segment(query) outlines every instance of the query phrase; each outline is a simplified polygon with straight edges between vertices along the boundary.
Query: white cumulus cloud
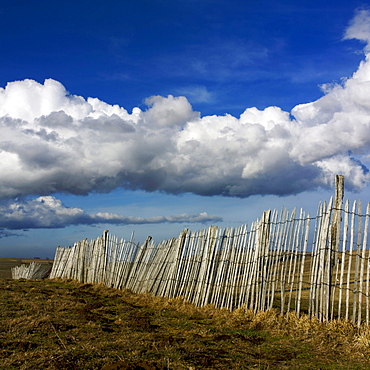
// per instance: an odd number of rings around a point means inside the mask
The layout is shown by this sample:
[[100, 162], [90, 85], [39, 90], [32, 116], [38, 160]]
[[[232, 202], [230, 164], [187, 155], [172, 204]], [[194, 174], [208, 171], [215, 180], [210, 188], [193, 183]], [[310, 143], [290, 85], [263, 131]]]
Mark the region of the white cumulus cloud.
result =
[[344, 39], [357, 39], [366, 42], [368, 45], [370, 41], [370, 12], [368, 8], [363, 8], [357, 10], [354, 17], [351, 21], [349, 26], [345, 32]]
[[[273, 106], [260, 110], [254, 107], [248, 108], [238, 117], [227, 115], [202, 116], [194, 110], [185, 96], [153, 96], [146, 99], [147, 109], [134, 108], [131, 113], [117, 105], [110, 105], [96, 98], [85, 98], [69, 94], [61, 83], [51, 79], [41, 83], [31, 80], [11, 82], [0, 91], [0, 199], [4, 200], [27, 196], [48, 196], [58, 193], [85, 194], [96, 191], [108, 192], [115, 188], [138, 189], [176, 194], [189, 192], [194, 194], [245, 197], [255, 194], [269, 194], [286, 195], [333, 185], [334, 174], [346, 175], [346, 184], [349, 189], [358, 190], [370, 182], [370, 175], [366, 166], [370, 153], [370, 56], [365, 48], [365, 57], [354, 74], [338, 84], [323, 85], [323, 96], [316, 101], [298, 105], [288, 112]], [[370, 13], [366, 10], [359, 10], [345, 33], [345, 38], [355, 38], [370, 42]]]

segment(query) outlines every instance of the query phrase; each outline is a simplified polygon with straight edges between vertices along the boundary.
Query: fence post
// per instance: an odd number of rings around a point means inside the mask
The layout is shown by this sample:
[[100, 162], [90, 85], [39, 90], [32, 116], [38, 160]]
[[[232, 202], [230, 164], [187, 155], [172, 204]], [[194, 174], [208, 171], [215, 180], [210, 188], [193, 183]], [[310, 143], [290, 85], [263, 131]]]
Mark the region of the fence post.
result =
[[258, 308], [260, 310], [265, 310], [267, 305], [266, 304], [266, 297], [268, 284], [269, 272], [269, 266], [268, 259], [270, 258], [269, 254], [270, 240], [270, 226], [271, 210], [266, 210], [263, 214], [261, 222], [261, 226], [260, 231], [261, 235], [260, 240], [260, 249], [261, 253], [260, 258], [261, 262], [260, 263], [261, 284], [260, 289], [260, 300]]
[[107, 248], [108, 238], [108, 236], [109, 230], [105, 230], [104, 233], [104, 247]]
[[330, 241], [330, 247], [328, 251], [329, 255], [328, 256], [329, 265], [328, 278], [328, 286], [327, 309], [327, 320], [331, 320], [330, 319], [333, 313], [330, 312], [331, 308], [331, 301], [335, 299], [332, 296], [332, 283], [333, 267], [338, 263], [338, 259], [340, 236], [340, 229], [342, 208], [343, 204], [344, 190], [344, 175], [336, 175], [336, 189], [334, 205], [333, 210], [334, 210], [331, 228]]

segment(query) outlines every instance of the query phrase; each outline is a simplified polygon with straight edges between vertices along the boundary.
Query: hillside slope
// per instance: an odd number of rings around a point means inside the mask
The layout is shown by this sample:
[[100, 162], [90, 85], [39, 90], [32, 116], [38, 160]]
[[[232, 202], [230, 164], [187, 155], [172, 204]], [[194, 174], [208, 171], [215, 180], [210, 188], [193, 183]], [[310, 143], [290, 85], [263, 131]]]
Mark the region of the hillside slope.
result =
[[97, 285], [83, 284], [65, 280], [18, 280], [0, 279], [0, 369], [101, 369], [105, 370], [132, 369], [327, 369], [368, 369], [370, 361], [370, 335], [366, 332], [359, 333], [350, 324], [334, 322], [326, 325], [304, 318], [298, 319], [293, 317], [288, 321], [273, 312], [259, 314], [255, 316], [242, 310], [231, 313], [225, 310], [217, 310], [212, 307], [197, 308], [179, 299], [170, 300], [134, 294], [126, 290], [120, 291]]

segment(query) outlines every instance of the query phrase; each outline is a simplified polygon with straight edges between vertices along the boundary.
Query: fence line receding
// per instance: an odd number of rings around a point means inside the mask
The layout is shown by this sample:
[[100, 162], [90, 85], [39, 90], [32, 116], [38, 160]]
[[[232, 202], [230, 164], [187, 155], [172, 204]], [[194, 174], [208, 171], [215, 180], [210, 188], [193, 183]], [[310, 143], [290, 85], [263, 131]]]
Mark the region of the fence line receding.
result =
[[178, 237], [163, 241], [157, 244], [149, 237], [143, 244], [137, 244], [132, 240], [119, 239], [106, 231], [103, 236], [89, 242], [85, 239], [67, 248], [58, 247], [50, 277], [72, 278], [84, 283], [100, 283], [119, 289], [126, 288], [138, 293], [147, 292], [154, 295], [172, 298], [180, 296], [199, 306], [210, 304], [220, 308], [234, 309], [242, 306], [255, 311], [276, 308], [284, 315], [294, 312], [298, 315], [305, 313], [325, 321], [337, 318], [343, 318], [359, 325], [363, 323], [369, 324], [370, 252], [367, 247], [370, 210], [370, 202], [363, 213], [361, 202], [354, 202], [351, 206], [348, 200], [343, 203], [343, 176], [337, 176], [336, 198], [319, 204], [316, 216], [311, 216], [302, 210], [289, 212], [285, 209], [264, 212], [261, 218], [250, 225], [245, 225], [235, 228], [220, 228], [213, 226], [200, 231], [192, 232], [187, 229], [183, 230]]

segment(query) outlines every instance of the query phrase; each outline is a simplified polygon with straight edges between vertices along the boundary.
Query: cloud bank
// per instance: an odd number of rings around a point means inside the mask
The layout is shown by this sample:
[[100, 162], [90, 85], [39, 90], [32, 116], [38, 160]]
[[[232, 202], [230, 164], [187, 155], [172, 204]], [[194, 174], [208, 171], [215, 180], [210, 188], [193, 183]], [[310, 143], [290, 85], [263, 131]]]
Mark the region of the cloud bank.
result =
[[[45, 80], [43, 84], [30, 80], [10, 82], [0, 90], [0, 200], [29, 196], [48, 196], [56, 193], [85, 194], [92, 192], [108, 192], [116, 188], [141, 189], [149, 192], [158, 191], [174, 194], [191, 193], [207, 196], [217, 195], [243, 197], [259, 194], [287, 195], [332, 185], [335, 173], [346, 175], [346, 184], [349, 189], [358, 190], [370, 182], [370, 175], [366, 165], [370, 158], [370, 55], [366, 46], [365, 57], [354, 74], [340, 83], [323, 85], [323, 96], [316, 101], [298, 105], [288, 112], [274, 106], [261, 110], [249, 107], [239, 116], [204, 116], [194, 111], [185, 96], [152, 96], [146, 100], [147, 110], [134, 108], [131, 113], [117, 105], [110, 105], [96, 98], [85, 98], [69, 94], [61, 83], [51, 79]], [[357, 14], [346, 31], [344, 38], [356, 38], [368, 43], [370, 39], [370, 12], [362, 9]]]
[[120, 215], [109, 213], [86, 214], [82, 209], [66, 207], [61, 201], [52, 196], [43, 196], [30, 200], [21, 200], [4, 202], [0, 207], [0, 238], [15, 235], [10, 232], [3, 229], [14, 230], [20, 229], [51, 228], [62, 228], [73, 225], [92, 225], [103, 224], [126, 225], [152, 224], [165, 223], [190, 223], [197, 222], [201, 223], [222, 221], [221, 217], [211, 216], [206, 213], [194, 214], [182, 214], [165, 217], [165, 216], [150, 217], [146, 218], [140, 217], [127, 217]]

